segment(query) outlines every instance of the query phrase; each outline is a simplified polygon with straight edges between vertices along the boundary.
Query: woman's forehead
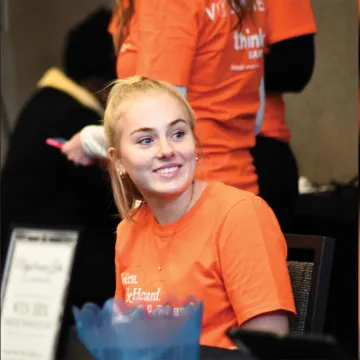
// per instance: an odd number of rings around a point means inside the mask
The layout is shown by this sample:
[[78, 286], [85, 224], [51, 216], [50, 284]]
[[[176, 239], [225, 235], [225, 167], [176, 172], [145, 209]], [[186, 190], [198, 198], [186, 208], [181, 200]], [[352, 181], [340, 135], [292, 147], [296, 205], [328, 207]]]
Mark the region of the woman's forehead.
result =
[[115, 117], [118, 118], [117, 125], [123, 130], [131, 132], [138, 127], [163, 127], [171, 124], [175, 120], [181, 119], [188, 123], [190, 122], [189, 114], [185, 106], [180, 100], [169, 94], [165, 93], [152, 93], [148, 94], [144, 94], [128, 99], [115, 110]]

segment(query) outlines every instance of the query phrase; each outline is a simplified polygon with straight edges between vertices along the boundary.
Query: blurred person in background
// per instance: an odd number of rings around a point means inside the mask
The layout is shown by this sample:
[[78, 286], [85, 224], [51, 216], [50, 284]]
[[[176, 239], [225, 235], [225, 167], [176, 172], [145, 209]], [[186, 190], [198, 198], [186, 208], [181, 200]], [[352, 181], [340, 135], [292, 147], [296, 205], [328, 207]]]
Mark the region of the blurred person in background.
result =
[[[275, 212], [284, 231], [291, 229], [292, 217], [298, 194], [298, 174], [296, 161], [289, 145], [290, 133], [285, 121], [285, 107], [282, 93], [287, 92], [300, 92], [311, 78], [314, 61], [314, 43], [313, 38], [316, 28], [309, 0], [302, 0], [296, 3], [271, 0], [252, 2], [252, 11], [262, 13], [265, 26], [257, 22], [260, 37], [256, 38], [249, 30], [246, 24], [232, 33], [233, 38], [225, 48], [220, 45], [220, 41], [208, 41], [189, 48], [181, 46], [187, 50], [179, 54], [168, 44], [175, 36], [173, 32], [168, 34], [159, 32], [153, 22], [156, 17], [151, 11], [142, 17], [134, 17], [128, 26], [119, 27], [118, 23], [129, 22], [130, 14], [134, 13], [139, 2], [130, 2], [129, 11], [122, 17], [116, 11], [110, 27], [118, 57], [118, 78], [125, 77], [135, 73], [147, 76], [154, 74], [156, 78], [165, 80], [177, 85], [187, 85], [180, 88], [194, 108], [198, 116], [199, 126], [197, 133], [204, 150], [205, 157], [202, 161], [203, 171], [199, 173], [258, 194], [257, 181], [248, 147], [254, 146], [255, 131], [249, 124], [254, 124], [255, 110], [247, 112], [251, 103], [251, 96], [258, 97], [254, 90], [251, 95], [246, 85], [259, 81], [259, 77], [252, 77], [234, 69], [251, 68], [237, 59], [238, 53], [245, 53], [245, 57], [262, 59], [263, 48], [256, 49], [257, 42], [270, 48], [265, 57], [265, 84], [267, 95], [264, 122], [254, 151], [256, 171], [259, 177], [260, 195], [268, 202]], [[88, 127], [66, 144], [63, 151], [72, 160], [81, 164], [91, 163], [93, 155], [107, 157], [103, 131], [100, 127]], [[223, 14], [227, 5], [225, 1], [215, 3], [208, 1], [204, 17], [211, 19], [210, 24], [200, 27], [200, 32], [207, 34]], [[231, 82], [231, 90], [236, 89], [237, 95], [230, 97], [229, 84], [225, 80], [224, 74], [218, 72], [217, 67], [223, 60], [223, 56], [227, 56], [227, 61], [239, 64], [230, 69], [239, 76], [233, 78], [237, 83]], [[181, 79], [184, 69], [179, 64], [179, 58], [189, 67], [190, 53], [193, 57], [194, 64], [187, 78]], [[170, 29], [177, 28], [183, 38], [176, 36], [177, 48], [181, 48], [180, 40], [185, 38], [183, 24], [175, 21]], [[234, 106], [241, 116], [235, 117], [227, 116]], [[261, 106], [257, 114], [261, 124]], [[211, 53], [211, 59], [206, 59], [205, 53]], [[262, 72], [262, 65], [257, 62], [258, 70]], [[291, 14], [291, 22], [287, 17], [287, 13]], [[234, 52], [226, 50], [233, 47]], [[161, 39], [157, 44], [154, 39]]]
[[[42, 227], [82, 227], [93, 237], [94, 243], [88, 236], [80, 247], [80, 257], [75, 265], [76, 286], [71, 290], [74, 305], [84, 300], [101, 302], [113, 294], [114, 271], [112, 265], [114, 254], [114, 238], [113, 234], [118, 222], [117, 211], [112, 199], [110, 183], [107, 173], [96, 163], [86, 167], [78, 167], [66, 159], [59, 150], [46, 144], [46, 138], [70, 138], [85, 126], [92, 124], [99, 124], [104, 112], [103, 106], [106, 95], [102, 90], [115, 76], [115, 60], [112, 41], [107, 29], [111, 16], [111, 11], [101, 7], [72, 28], [67, 35], [63, 55], [63, 70], [56, 68], [49, 69], [39, 81], [36, 90], [21, 111], [11, 138], [9, 152], [2, 172], [1, 187], [1, 241], [2, 261], [6, 258], [11, 223], [25, 224]], [[105, 273], [101, 274], [101, 281], [95, 292], [90, 294], [86, 285], [86, 279], [96, 282], [94, 267], [107, 272], [108, 282], [104, 281]], [[95, 232], [90, 228], [99, 228], [104, 230], [104, 236], [95, 240]], [[105, 257], [106, 268], [101, 268], [101, 257]]]
[[[255, 144], [255, 130], [256, 118], [260, 105], [260, 99], [263, 70], [263, 51], [265, 43], [265, 4], [264, 0], [228, 1], [192, 1], [180, 0], [173, 2], [166, 0], [151, 1], [137, 0], [123, 1], [119, 0], [109, 29], [113, 36], [117, 60], [117, 77], [121, 79], [134, 75], [141, 75], [151, 79], [162, 80], [176, 86], [194, 108], [198, 122], [197, 135], [202, 146], [204, 157], [199, 160], [197, 176], [203, 179], [215, 179], [258, 195], [257, 177], [250, 150]], [[68, 158], [79, 164], [86, 165], [91, 162], [93, 155], [107, 157], [106, 143], [103, 128], [91, 126], [84, 129], [64, 145], [63, 152]]]
[[266, 39], [267, 51], [264, 57], [265, 67], [265, 85], [266, 97], [264, 117], [260, 131], [256, 139], [256, 145], [252, 152], [256, 169], [260, 191], [260, 196], [266, 200], [275, 213], [284, 232], [291, 232], [295, 208], [298, 197], [298, 180], [299, 176], [296, 159], [290, 147], [291, 133], [290, 129], [286, 122], [284, 93], [299, 93], [306, 87], [312, 76], [315, 59], [314, 35], [317, 30], [310, 0], [300, 0], [294, 1], [282, 0], [266, 0], [267, 13], [266, 15], [267, 35]]

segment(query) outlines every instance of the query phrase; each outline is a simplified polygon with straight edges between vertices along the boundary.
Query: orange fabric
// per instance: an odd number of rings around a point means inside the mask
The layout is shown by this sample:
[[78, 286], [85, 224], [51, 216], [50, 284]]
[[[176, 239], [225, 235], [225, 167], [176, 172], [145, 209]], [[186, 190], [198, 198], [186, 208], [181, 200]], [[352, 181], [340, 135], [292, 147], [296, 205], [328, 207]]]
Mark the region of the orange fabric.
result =
[[[200, 343], [204, 345], [223, 347], [229, 347], [233, 345], [225, 335], [225, 331], [232, 326], [240, 325], [251, 318], [264, 313], [279, 310], [295, 312], [292, 290], [286, 263], [287, 249], [285, 241], [273, 212], [262, 199], [250, 193], [216, 182], [210, 182], [198, 201], [183, 218], [172, 224], [161, 226], [157, 223], [149, 209], [145, 206], [137, 214], [136, 223], [125, 220], [120, 223], [117, 231], [116, 254], [116, 292], [115, 297], [123, 299], [130, 304], [137, 301], [145, 303], [148, 311], [153, 311], [157, 305], [163, 305], [174, 295], [180, 303], [189, 296], [194, 296], [204, 301], [204, 310]], [[158, 263], [162, 264], [162, 270], [158, 271]]]
[[[267, 14], [266, 13], [267, 44], [270, 45], [284, 40], [303, 35], [316, 33], [317, 30], [310, 0], [298, 0], [294, 1], [288, 0], [266, 0]], [[286, 142], [290, 142], [291, 138], [291, 134], [285, 119], [285, 103], [281, 94], [274, 94], [266, 97], [265, 104], [265, 110], [263, 122], [260, 132], [261, 135], [274, 138]]]
[[[249, 149], [255, 145], [254, 125], [256, 113], [259, 107], [259, 91], [260, 81], [263, 74], [263, 52], [265, 33], [265, 8], [263, 0], [258, 0], [253, 15], [255, 22], [248, 15], [245, 19], [241, 30], [231, 31], [237, 22], [237, 16], [231, 12], [226, 0], [179, 0], [175, 1], [163, 0], [136, 0], [135, 5], [135, 14], [130, 25], [130, 33], [119, 53], [117, 64], [117, 71], [119, 79], [136, 74], [166, 81], [174, 85], [187, 87], [187, 98], [198, 116], [198, 125], [197, 134], [203, 146], [204, 157], [198, 171], [198, 177], [206, 179], [216, 179], [228, 184], [258, 194], [257, 178]], [[108, 29], [114, 34], [117, 30], [114, 21]]]

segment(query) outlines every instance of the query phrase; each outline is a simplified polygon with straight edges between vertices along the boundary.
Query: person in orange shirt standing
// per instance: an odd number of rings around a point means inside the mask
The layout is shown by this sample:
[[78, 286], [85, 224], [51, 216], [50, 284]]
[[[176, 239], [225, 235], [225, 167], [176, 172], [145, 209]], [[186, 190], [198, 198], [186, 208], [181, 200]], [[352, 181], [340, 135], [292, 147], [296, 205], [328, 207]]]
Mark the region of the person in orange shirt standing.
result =
[[263, 199], [249, 192], [240, 190], [217, 181], [202, 181], [196, 178], [197, 154], [195, 130], [196, 124], [194, 112], [180, 92], [170, 84], [138, 76], [116, 81], [110, 93], [104, 119], [106, 137], [109, 145], [110, 171], [114, 196], [120, 214], [123, 219], [118, 226], [115, 252], [116, 276], [116, 296], [129, 305], [141, 303], [149, 314], [171, 302], [174, 315], [181, 313], [183, 305], [190, 296], [202, 301], [204, 306], [200, 344], [227, 348], [234, 347], [225, 334], [229, 328], [239, 326], [247, 330], [268, 331], [283, 335], [289, 331], [288, 317], [295, 313], [294, 301], [286, 261], [287, 249], [285, 240], [275, 216]]
[[[215, 179], [258, 195], [257, 177], [250, 150], [255, 144], [255, 122], [260, 103], [260, 98], [263, 70], [263, 52], [265, 44], [265, 0], [191, 0], [179, 0], [175, 1], [163, 0], [130, 0], [119, 2], [110, 30], [114, 37], [115, 46], [118, 50], [117, 69], [118, 78], [122, 79], [134, 75], [142, 75], [153, 79], [166, 81], [179, 88], [194, 109], [198, 120], [197, 135], [202, 146], [204, 155], [197, 168], [198, 176], [204, 179]], [[98, 147], [96, 139], [104, 138], [103, 128], [90, 127], [85, 129], [64, 145], [63, 151], [69, 159], [81, 164], [87, 164], [90, 160], [88, 156], [106, 155], [106, 149]], [[79, 147], [85, 149], [85, 153]]]
[[265, 65], [265, 85], [266, 97], [264, 117], [260, 133], [256, 140], [256, 146], [252, 151], [255, 166], [257, 171], [260, 194], [273, 209], [284, 232], [291, 232], [292, 219], [298, 195], [298, 172], [296, 160], [290, 147], [291, 133], [285, 118], [285, 105], [283, 93], [300, 93], [308, 83], [312, 75], [314, 64], [314, 35], [317, 30], [310, 0], [298, 0], [294, 1], [282, 0], [267, 0], [266, 27], [267, 36], [266, 41], [268, 50], [264, 57]]

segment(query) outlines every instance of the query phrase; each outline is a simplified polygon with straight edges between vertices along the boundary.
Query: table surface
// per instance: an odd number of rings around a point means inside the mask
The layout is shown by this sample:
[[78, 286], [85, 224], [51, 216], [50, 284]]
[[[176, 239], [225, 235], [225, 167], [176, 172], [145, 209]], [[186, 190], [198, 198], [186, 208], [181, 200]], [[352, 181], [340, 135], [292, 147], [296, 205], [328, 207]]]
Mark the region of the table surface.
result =
[[[237, 350], [230, 350], [212, 347], [202, 346], [200, 348], [200, 356], [199, 360], [253, 360], [253, 358], [240, 354]], [[75, 331], [71, 330], [69, 333], [66, 352], [65, 355], [64, 360], [94, 360], [93, 356], [91, 355], [80, 341], [77, 336]]]

